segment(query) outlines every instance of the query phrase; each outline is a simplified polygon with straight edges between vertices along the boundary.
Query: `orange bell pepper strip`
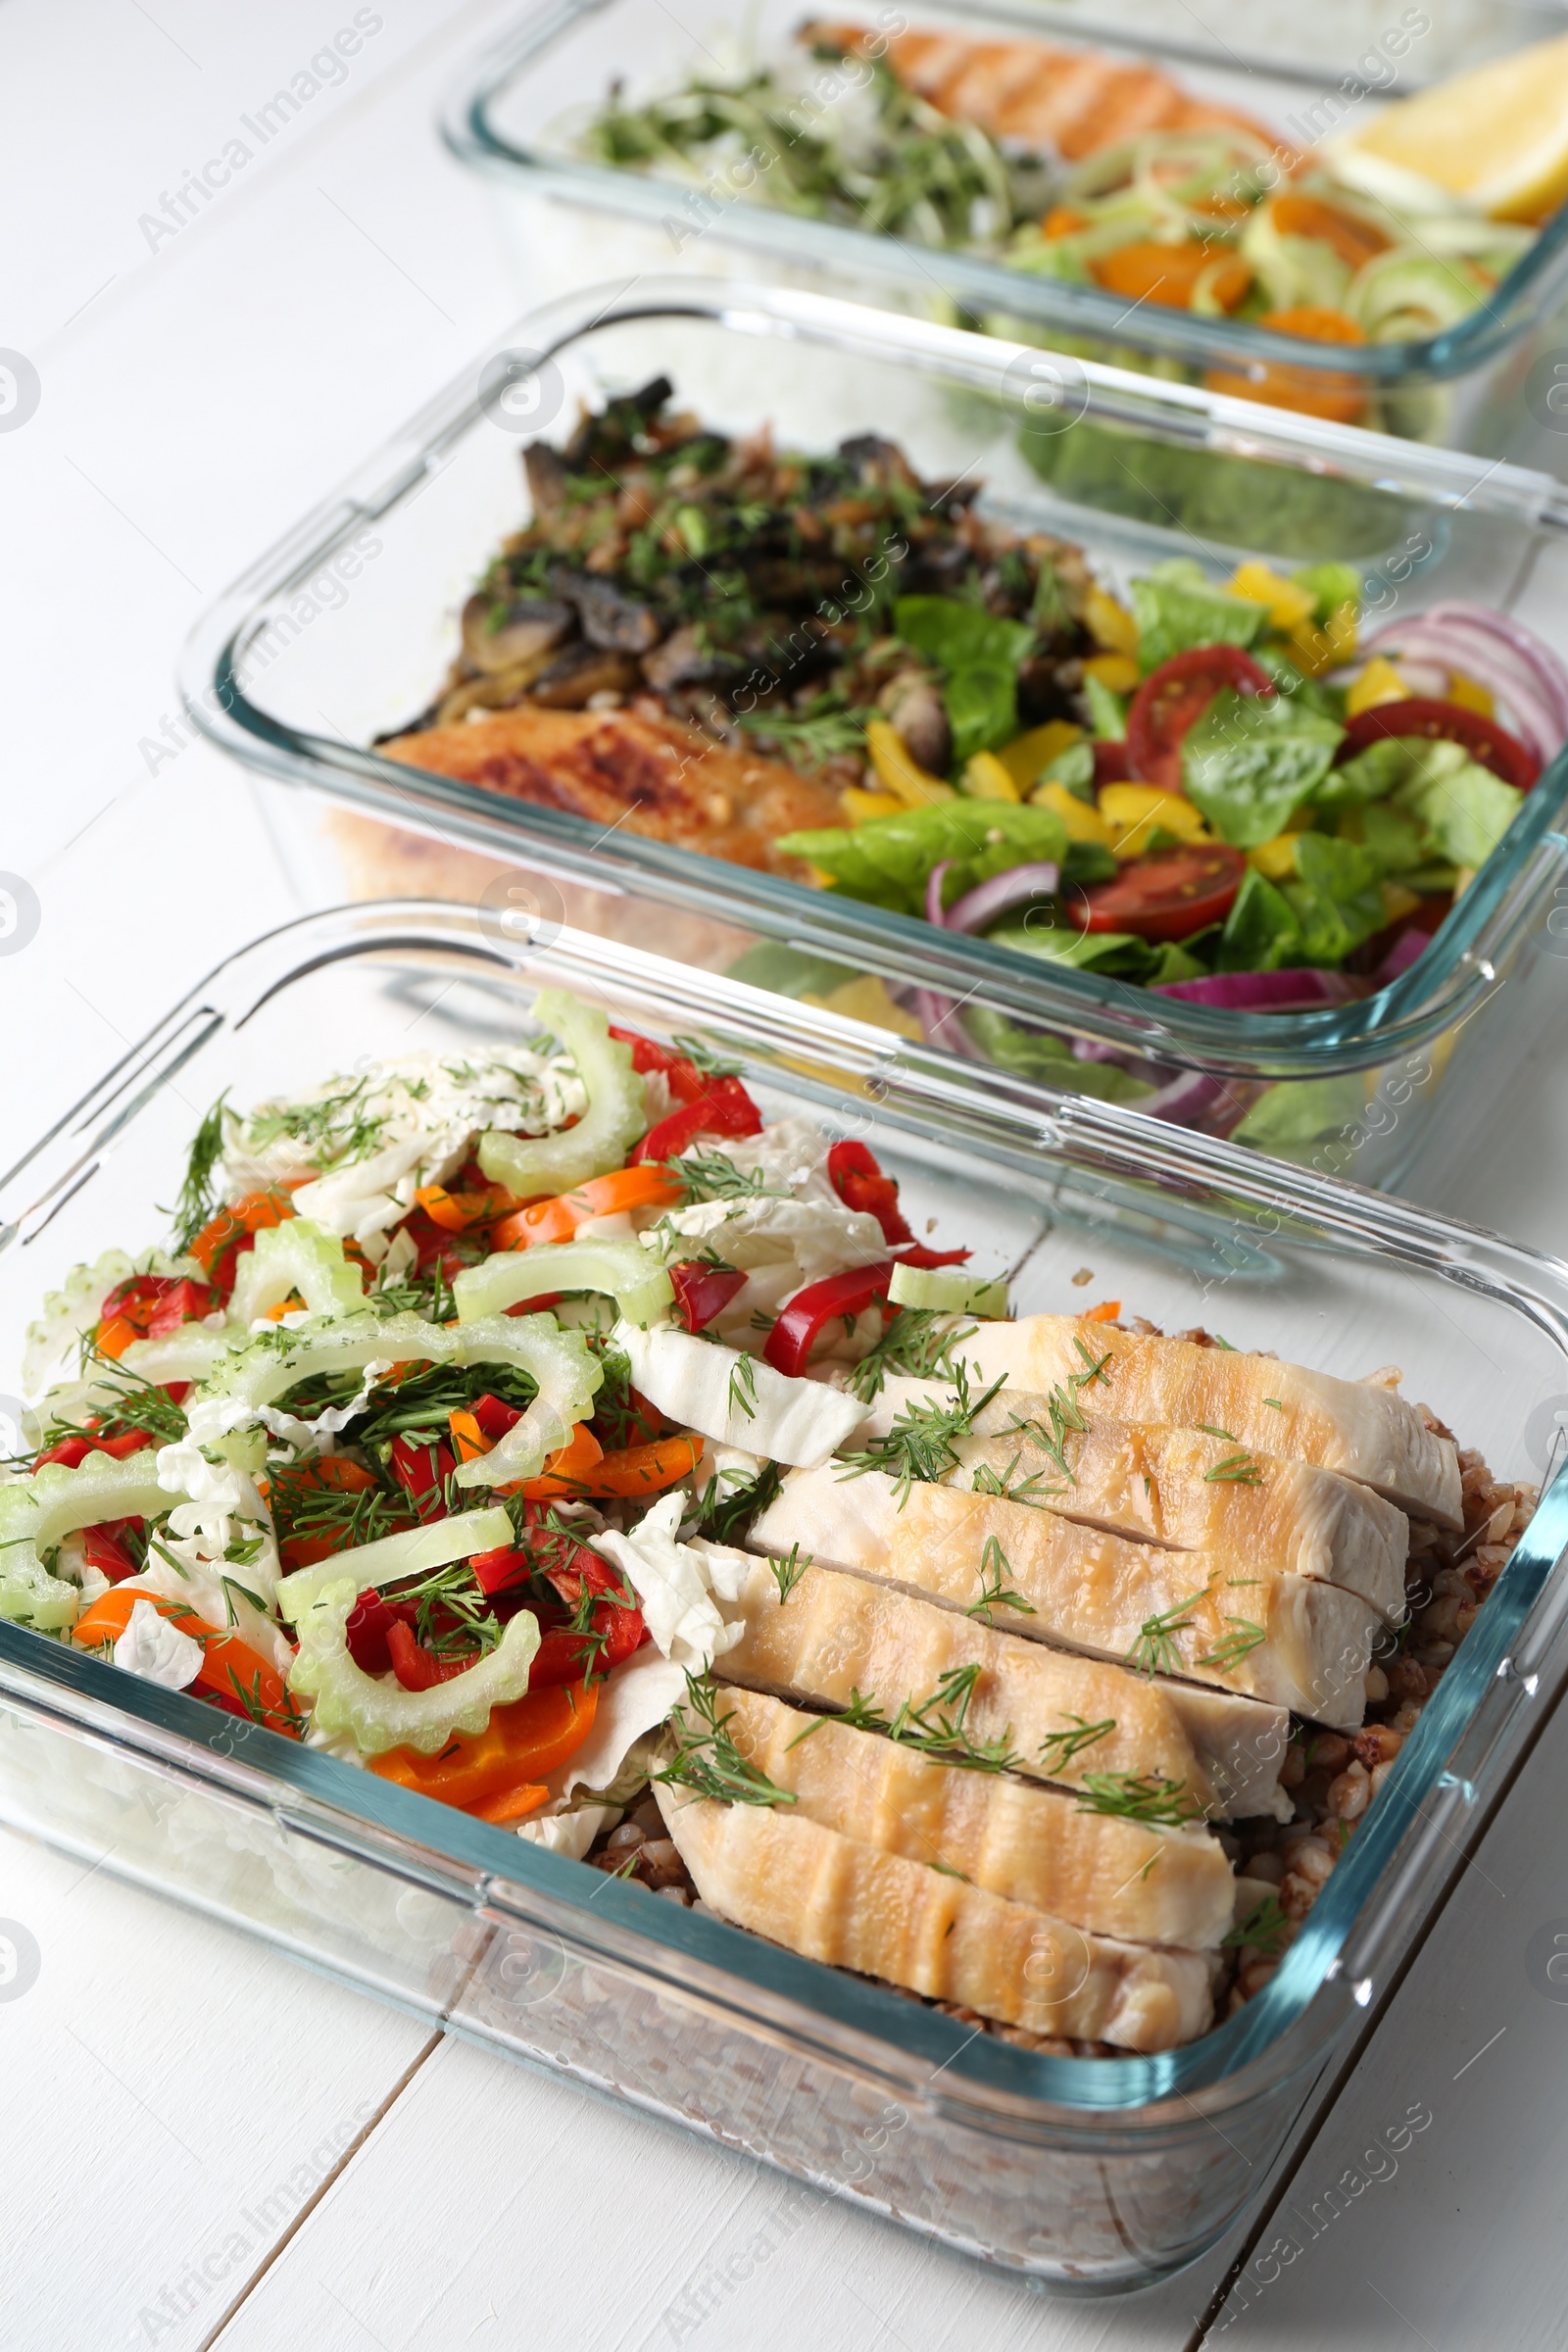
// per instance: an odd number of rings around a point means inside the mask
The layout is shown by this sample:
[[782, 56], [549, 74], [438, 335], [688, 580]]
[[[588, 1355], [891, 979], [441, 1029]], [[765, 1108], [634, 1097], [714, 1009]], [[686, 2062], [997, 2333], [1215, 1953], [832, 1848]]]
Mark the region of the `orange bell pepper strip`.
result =
[[1371, 222], [1319, 198], [1294, 191], [1277, 194], [1268, 206], [1271, 223], [1279, 233], [1326, 243], [1350, 270], [1355, 270], [1390, 246], [1392, 240]]
[[[1204, 372], [1204, 387], [1216, 392], [1259, 402], [1334, 421], [1352, 423], [1360, 421], [1366, 410], [1366, 387], [1352, 374], [1273, 362], [1244, 374], [1221, 369]], [[1345, 314], [1322, 306], [1305, 305], [1262, 315], [1253, 322], [1263, 329], [1315, 342], [1356, 345], [1366, 340], [1359, 326]]]
[[1110, 1323], [1115, 1321], [1121, 1313], [1121, 1300], [1100, 1302], [1086, 1311], [1081, 1319], [1093, 1322]]
[[518, 1787], [466, 1809], [476, 1818], [498, 1826], [509, 1826], [534, 1813], [549, 1799], [550, 1791], [545, 1784], [524, 1783]]
[[369, 1760], [369, 1768], [381, 1777], [448, 1804], [469, 1808], [535, 1784], [570, 1756], [592, 1732], [599, 1688], [581, 1682], [548, 1688], [493, 1709], [485, 1731], [473, 1736], [455, 1735], [440, 1753], [429, 1757], [408, 1748], [394, 1748]]
[[591, 1179], [569, 1193], [534, 1201], [505, 1217], [492, 1229], [491, 1242], [496, 1250], [517, 1250], [566, 1240], [587, 1220], [644, 1206], [664, 1206], [680, 1198], [685, 1186], [662, 1165], [637, 1164]]
[[1252, 278], [1249, 265], [1238, 257], [1197, 241], [1177, 246], [1142, 239], [1114, 250], [1089, 265], [1099, 284], [1129, 301], [1150, 301], [1163, 307], [1189, 308], [1200, 279], [1208, 271], [1213, 297], [1222, 310], [1233, 310], [1246, 294]]
[[81, 1646], [95, 1646], [123, 1635], [137, 1601], [146, 1599], [177, 1628], [202, 1644], [204, 1654], [196, 1681], [226, 1698], [238, 1697], [250, 1712], [275, 1731], [299, 1737], [304, 1723], [283, 1682], [271, 1664], [245, 1642], [204, 1620], [182, 1602], [122, 1585], [101, 1595], [78, 1619], [72, 1630], [72, 1640]]
[[220, 1210], [194, 1239], [187, 1253], [197, 1261], [211, 1275], [218, 1260], [232, 1244], [267, 1227], [274, 1226], [295, 1213], [283, 1188], [273, 1187], [244, 1196], [240, 1200]]
[[518, 1206], [517, 1198], [502, 1186], [487, 1186], [479, 1189], [449, 1192], [441, 1185], [432, 1184], [418, 1188], [415, 1202], [435, 1224], [452, 1233], [462, 1233], [494, 1220]]
[[[666, 1489], [692, 1473], [701, 1455], [704, 1442], [700, 1436], [684, 1434], [661, 1438], [649, 1444], [605, 1453], [599, 1462], [574, 1481], [552, 1487], [550, 1492], [581, 1497], [635, 1496]], [[522, 1492], [530, 1496], [547, 1483], [543, 1480], [526, 1484]]]
[[122, 1316], [117, 1316], [100, 1328], [95, 1343], [99, 1354], [118, 1360], [132, 1342], [144, 1336], [131, 1321]]
[[[497, 1494], [520, 1493], [525, 1498], [535, 1499], [582, 1493], [581, 1480], [595, 1469], [605, 1455], [602, 1445], [586, 1422], [575, 1425], [568, 1443], [548, 1455], [539, 1476], [496, 1489]], [[449, 1426], [459, 1460], [467, 1461], [490, 1450], [492, 1443], [471, 1411], [454, 1408], [449, 1414]]]

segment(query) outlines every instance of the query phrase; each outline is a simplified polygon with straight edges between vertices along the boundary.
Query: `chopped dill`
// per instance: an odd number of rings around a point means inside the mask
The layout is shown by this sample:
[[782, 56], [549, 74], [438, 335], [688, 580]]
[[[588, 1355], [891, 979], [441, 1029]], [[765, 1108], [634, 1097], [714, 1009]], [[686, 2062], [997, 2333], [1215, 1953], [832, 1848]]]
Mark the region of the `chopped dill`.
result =
[[173, 1226], [172, 1254], [183, 1256], [196, 1237], [211, 1220], [219, 1204], [213, 1175], [222, 1152], [223, 1114], [227, 1092], [226, 1088], [202, 1119], [190, 1149], [185, 1175], [174, 1205], [159, 1212], [171, 1216]]
[[1173, 1781], [1153, 1772], [1143, 1774], [1113, 1773], [1085, 1776], [1077, 1810], [1116, 1817], [1153, 1827], [1182, 1827], [1202, 1817], [1202, 1808], [1187, 1790], [1185, 1781]]
[[684, 1718], [677, 1727], [675, 1752], [666, 1765], [650, 1776], [656, 1782], [686, 1787], [700, 1796], [726, 1803], [737, 1802], [769, 1806], [797, 1801], [794, 1793], [779, 1788], [739, 1751], [726, 1727], [734, 1718], [734, 1709], [718, 1714], [718, 1693], [709, 1677], [687, 1676], [687, 1702], [698, 1728]]
[[728, 1384], [728, 1412], [731, 1417], [739, 1414], [748, 1420], [756, 1419], [757, 1405], [756, 1363], [750, 1354], [739, 1350]]
[[1234, 1446], [1242, 1443], [1233, 1433], [1214, 1426], [1196, 1422], [1193, 1426], [1200, 1432]]
[[1039, 1747], [1042, 1767], [1047, 1773], [1063, 1773], [1079, 1753], [1116, 1730], [1115, 1719], [1106, 1719], [1091, 1724], [1079, 1715], [1069, 1713], [1068, 1722], [1072, 1728], [1048, 1735]]
[[993, 1609], [1001, 1606], [1031, 1615], [1038, 1613], [1033, 1605], [1009, 1584], [1010, 1566], [998, 1539], [993, 1536], [987, 1538], [981, 1556], [980, 1571], [980, 1590], [976, 1600], [967, 1607], [965, 1615], [982, 1618], [987, 1625], [993, 1625]]
[[970, 1398], [967, 1366], [961, 1361], [954, 1369], [954, 1401], [906, 1402], [890, 1430], [862, 1450], [842, 1455], [844, 1477], [854, 1478], [875, 1470], [895, 1478], [900, 1508], [904, 1506], [913, 1483], [937, 1483], [961, 1460], [953, 1440], [972, 1434], [974, 1420], [1004, 1385], [1004, 1374], [978, 1397]]
[[1262, 1482], [1262, 1467], [1250, 1452], [1243, 1451], [1215, 1465], [1204, 1473], [1204, 1483], [1217, 1482], [1255, 1486]]
[[1193, 1618], [1187, 1613], [1207, 1596], [1207, 1586], [1164, 1611], [1147, 1618], [1126, 1656], [1127, 1663], [1152, 1678], [1156, 1673], [1176, 1674], [1181, 1671], [1181, 1658], [1176, 1637], [1193, 1626]]
[[812, 1553], [803, 1552], [798, 1541], [787, 1555], [771, 1559], [769, 1564], [778, 1586], [780, 1605], [786, 1604], [797, 1584], [812, 1562]]
[[1196, 1658], [1195, 1665], [1207, 1666], [1222, 1672], [1231, 1672], [1266, 1640], [1265, 1628], [1250, 1621], [1226, 1615], [1224, 1622], [1234, 1630], [1216, 1642], [1213, 1649]]
[[938, 1331], [935, 1325], [947, 1319], [938, 1309], [902, 1307], [878, 1341], [850, 1371], [850, 1389], [865, 1404], [875, 1401], [889, 1374], [917, 1378], [954, 1378], [953, 1348], [974, 1334], [973, 1323], [951, 1331]]
[[1244, 1920], [1235, 1925], [1221, 1939], [1223, 1948], [1250, 1946], [1266, 1958], [1278, 1958], [1289, 1933], [1290, 1923], [1276, 1894], [1271, 1891], [1260, 1898]]

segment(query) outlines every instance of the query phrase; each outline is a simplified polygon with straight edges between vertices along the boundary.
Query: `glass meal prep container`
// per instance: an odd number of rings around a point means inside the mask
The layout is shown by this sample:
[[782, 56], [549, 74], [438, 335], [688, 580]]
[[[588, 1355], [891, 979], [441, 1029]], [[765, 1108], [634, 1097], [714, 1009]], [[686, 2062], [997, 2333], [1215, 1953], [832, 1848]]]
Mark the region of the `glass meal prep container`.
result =
[[[564, 439], [579, 411], [662, 373], [705, 421], [734, 433], [772, 423], [780, 444], [811, 450], [868, 428], [897, 440], [924, 479], [981, 475], [984, 507], [1080, 544], [1109, 583], [1178, 553], [1220, 574], [1259, 548], [1278, 565], [1343, 556], [1362, 569], [1368, 612], [1385, 619], [1457, 594], [1563, 634], [1554, 590], [1568, 496], [1546, 476], [1366, 434], [815, 296], [669, 279], [629, 291], [594, 289], [522, 321], [239, 581], [200, 622], [185, 653], [181, 689], [194, 722], [244, 762], [314, 793], [262, 796], [286, 835], [306, 905], [353, 896], [442, 896], [480, 904], [494, 928], [567, 920], [671, 956], [855, 1011], [868, 975], [881, 979], [904, 1009], [936, 996], [944, 1040], [965, 1051], [962, 1006], [992, 1007], [1024, 1034], [1024, 1066], [1090, 1092], [1106, 1057], [1140, 1072], [1150, 1111], [1372, 1184], [1393, 1184], [1410, 1167], [1441, 1097], [1458, 1096], [1476, 1116], [1529, 1036], [1532, 991], [1558, 951], [1568, 759], [1549, 768], [1427, 952], [1396, 982], [1355, 1003], [1301, 1013], [1244, 1013], [1185, 1003], [781, 878], [399, 764], [367, 746], [409, 723], [446, 670], [465, 599], [500, 543], [528, 514], [522, 448], [541, 426]], [[520, 431], [495, 407], [488, 370], [530, 354]], [[1042, 442], [1054, 453], [1048, 481], [1030, 461]]]
[[[530, 306], [597, 281], [622, 282], [672, 269], [836, 292], [1195, 384], [1256, 385], [1256, 397], [1423, 440], [1560, 465], [1568, 455], [1553, 417], [1527, 401], [1532, 369], [1568, 340], [1568, 208], [1557, 210], [1478, 306], [1418, 336], [1333, 344], [1015, 268], [997, 260], [750, 202], [725, 179], [662, 177], [584, 155], [579, 134], [615, 83], [630, 108], [677, 91], [690, 79], [798, 57], [799, 0], [758, 0], [741, 28], [672, 14], [657, 0], [569, 0], [526, 17], [466, 72], [444, 112], [443, 132], [454, 154], [492, 179], [519, 295]], [[1462, 32], [1445, 43], [1443, 12], [1388, 12], [1365, 36], [1359, 64], [1345, 58], [1334, 19], [1320, 29], [1327, 51], [1298, 41], [1276, 59], [1267, 31], [1250, 38], [1228, 12], [1222, 48], [1187, 10], [1145, 10], [1136, 24], [1006, 1], [991, 8], [822, 9], [819, 18], [896, 36], [906, 29], [950, 33], [971, 42], [1035, 40], [1067, 51], [1090, 48], [1152, 63], [1196, 98], [1239, 112], [1304, 153], [1381, 104], [1474, 60], [1475, 48]], [[1488, 49], [1561, 32], [1561, 20], [1490, 13]], [[1434, 292], [1434, 320], [1452, 308]]]
[[[1564, 1585], [1568, 1478], [1542, 1504], [1283, 1965], [1258, 1997], [1202, 2040], [1156, 2058], [1046, 2057], [692, 1911], [9, 1623], [0, 1623], [0, 1818], [502, 2052], [547, 2067], [859, 2202], [944, 2243], [1077, 2291], [1140, 2284], [1202, 2252], [1258, 2189], [1315, 2083], [1369, 2027], [1479, 1831], [1522, 1765], [1568, 1674]], [[1061, 1306], [1080, 1263], [1167, 1328], [1196, 1321], [1344, 1376], [1397, 1358], [1410, 1396], [1427, 1398], [1502, 1475], [1537, 1479], [1552, 1465], [1568, 1383], [1568, 1266], [1478, 1231], [1084, 1102], [1032, 1094], [858, 1024], [570, 931], [537, 952], [490, 938], [469, 909], [408, 903], [310, 916], [242, 950], [186, 998], [0, 1180], [0, 1380], [16, 1388], [23, 1328], [73, 1262], [153, 1235], [201, 1108], [224, 1089], [245, 1103], [410, 1050], [466, 1051], [517, 1036], [538, 986], [565, 986], [646, 1032], [696, 1037], [740, 1064], [767, 1118], [794, 1113], [873, 1142], [909, 1210], [1009, 1271], [1019, 1311]]]

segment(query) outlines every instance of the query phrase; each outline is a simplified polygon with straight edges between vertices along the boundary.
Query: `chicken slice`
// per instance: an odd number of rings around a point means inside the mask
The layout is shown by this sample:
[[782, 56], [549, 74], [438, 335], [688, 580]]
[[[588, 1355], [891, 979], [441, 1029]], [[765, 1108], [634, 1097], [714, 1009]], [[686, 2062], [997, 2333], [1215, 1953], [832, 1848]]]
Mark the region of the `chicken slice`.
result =
[[783, 1557], [796, 1546], [821, 1564], [892, 1583], [966, 1612], [982, 1605], [1013, 1635], [1061, 1643], [1152, 1673], [1180, 1675], [1293, 1711], [1342, 1731], [1358, 1730], [1365, 1712], [1364, 1679], [1382, 1621], [1365, 1601], [1336, 1587], [1120, 1538], [1023, 1503], [941, 1484], [915, 1483], [905, 1492], [883, 1472], [847, 1476], [840, 1465], [793, 1473], [749, 1533], [750, 1546]]
[[[1403, 1621], [1408, 1524], [1402, 1512], [1358, 1482], [1312, 1464], [1242, 1449], [1218, 1434], [1132, 1425], [1097, 1416], [1080, 1431], [1054, 1423], [1051, 1399], [1008, 1388], [976, 1410], [948, 1443], [956, 1459], [945, 1483], [1009, 1492], [1052, 1512], [1126, 1537], [1247, 1566], [1247, 1573], [1280, 1573], [1336, 1584], [1363, 1597], [1392, 1625]], [[856, 1452], [884, 1440], [901, 1418], [956, 1403], [955, 1392], [943, 1383], [892, 1377], [846, 1446]]]
[[956, 1873], [992, 1892], [1095, 1933], [1132, 1941], [1196, 1949], [1216, 1948], [1234, 1922], [1235, 1879], [1219, 1840], [1201, 1830], [1166, 1829], [1094, 1812], [1066, 1794], [1014, 1779], [952, 1766], [830, 1717], [814, 1716], [759, 1692], [735, 1689], [722, 1703], [734, 1712], [726, 1728], [739, 1750], [778, 1788], [794, 1795], [797, 1813], [868, 1846]]
[[794, 830], [841, 825], [839, 795], [827, 785], [747, 750], [735, 751], [672, 719], [646, 717], [627, 710], [575, 711], [521, 705], [487, 717], [407, 735], [377, 747], [382, 757], [518, 801], [565, 811], [655, 840], [678, 844], [744, 865], [804, 877], [805, 866], [773, 850], [774, 839]]
[[906, 1699], [923, 1707], [939, 1700], [944, 1679], [966, 1668], [978, 1669], [963, 1714], [963, 1730], [974, 1743], [1004, 1740], [1016, 1770], [1030, 1777], [1083, 1788], [1091, 1775], [1156, 1776], [1207, 1814], [1225, 1819], [1271, 1813], [1288, 1820], [1292, 1806], [1277, 1783], [1289, 1737], [1288, 1715], [1248, 1697], [1145, 1676], [992, 1630], [953, 1611], [860, 1578], [810, 1566], [782, 1602], [773, 1570], [760, 1561], [729, 1616], [741, 1639], [715, 1661], [720, 1679], [842, 1710], [860, 1699], [891, 1719]]
[[1217, 1429], [1239, 1447], [1315, 1464], [1358, 1480], [1404, 1510], [1455, 1531], [1462, 1526], [1457, 1456], [1453, 1442], [1429, 1431], [1416, 1407], [1391, 1389], [1350, 1381], [1228, 1348], [1135, 1334], [1072, 1316], [1038, 1315], [982, 1324], [962, 1341], [961, 1351], [975, 1393], [998, 1378], [1039, 1396], [1066, 1383], [1085, 1416], [1190, 1430]]
[[661, 1787], [658, 1799], [670, 1835], [704, 1900], [728, 1919], [806, 1957], [849, 1969], [1040, 2034], [1094, 2039], [1144, 2052], [1169, 2049], [1203, 2033], [1210, 2022], [1214, 1965], [1210, 1956], [1111, 1941], [905, 1858], [861, 1844], [789, 1808], [726, 1805]]

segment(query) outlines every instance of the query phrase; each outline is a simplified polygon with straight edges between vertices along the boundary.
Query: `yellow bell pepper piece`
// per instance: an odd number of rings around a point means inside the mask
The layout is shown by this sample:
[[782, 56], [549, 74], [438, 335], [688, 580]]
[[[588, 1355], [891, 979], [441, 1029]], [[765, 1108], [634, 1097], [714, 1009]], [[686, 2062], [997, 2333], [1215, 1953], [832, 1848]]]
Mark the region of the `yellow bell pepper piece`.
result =
[[818, 1008], [831, 1010], [914, 1041], [923, 1041], [924, 1033], [915, 1017], [894, 1003], [884, 981], [876, 975], [863, 975], [841, 985], [825, 996], [805, 993], [799, 1001]]
[[1396, 881], [1385, 880], [1381, 886], [1387, 923], [1393, 924], [1415, 910], [1421, 903], [1419, 895]]
[[1086, 625], [1098, 644], [1105, 650], [1132, 658], [1137, 656], [1139, 637], [1138, 623], [1128, 610], [1099, 587], [1094, 587], [1086, 599], [1084, 616]]
[[963, 789], [966, 796], [988, 800], [1017, 803], [1022, 797], [1018, 784], [1003, 761], [993, 753], [981, 752], [972, 756], [964, 766]]
[[1373, 658], [1349, 688], [1347, 697], [1347, 713], [1352, 717], [1365, 710], [1403, 699], [1410, 699], [1409, 691], [1395, 665], [1381, 655]]
[[1321, 626], [1308, 619], [1296, 623], [1287, 634], [1292, 656], [1305, 675], [1316, 677], [1345, 664], [1354, 657], [1357, 639], [1355, 606], [1348, 602], [1332, 611]]
[[1448, 686], [1447, 699], [1460, 707], [1472, 710], [1485, 716], [1494, 716], [1495, 710], [1494, 698], [1485, 686], [1461, 672], [1450, 670], [1448, 674]]
[[1297, 871], [1295, 852], [1297, 835], [1284, 834], [1248, 852], [1249, 862], [1268, 880], [1277, 881], [1293, 878]]
[[900, 734], [888, 720], [872, 719], [866, 726], [866, 747], [879, 782], [906, 808], [918, 808], [957, 797], [951, 786], [921, 769], [911, 758]]
[[901, 813], [906, 803], [890, 793], [866, 790], [857, 787], [846, 787], [841, 796], [841, 807], [852, 827], [858, 827], [880, 817]]
[[1141, 679], [1141, 673], [1136, 659], [1118, 652], [1108, 652], [1089, 657], [1083, 663], [1084, 674], [1095, 677], [1108, 690], [1120, 695], [1127, 695], [1136, 691]]
[[1083, 738], [1083, 729], [1069, 721], [1054, 719], [1018, 737], [1001, 749], [995, 756], [1023, 793], [1038, 779], [1044, 768], [1063, 751]]
[[1278, 574], [1261, 562], [1251, 561], [1239, 565], [1230, 583], [1231, 594], [1266, 606], [1275, 628], [1287, 633], [1310, 617], [1315, 608], [1315, 599], [1311, 593]]
[[1132, 782], [1112, 782], [1101, 788], [1098, 807], [1112, 835], [1110, 845], [1119, 858], [1128, 859], [1144, 854], [1156, 827], [1184, 841], [1203, 842], [1209, 839], [1200, 811], [1190, 800], [1151, 785]]
[[1070, 841], [1091, 843], [1109, 849], [1113, 847], [1115, 837], [1109, 824], [1094, 806], [1078, 799], [1059, 782], [1054, 781], [1038, 787], [1029, 797], [1030, 805], [1050, 809], [1059, 817]]

